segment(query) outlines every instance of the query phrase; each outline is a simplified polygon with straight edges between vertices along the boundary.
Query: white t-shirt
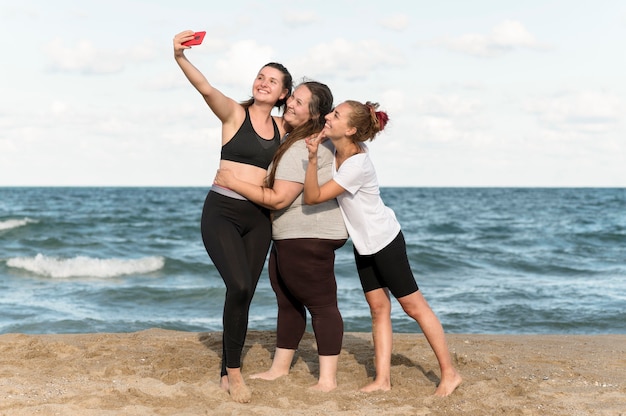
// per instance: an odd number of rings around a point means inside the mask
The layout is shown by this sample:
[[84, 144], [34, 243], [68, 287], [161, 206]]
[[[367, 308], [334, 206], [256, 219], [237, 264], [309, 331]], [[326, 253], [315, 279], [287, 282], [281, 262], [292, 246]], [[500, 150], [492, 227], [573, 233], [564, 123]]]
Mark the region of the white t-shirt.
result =
[[369, 156], [369, 150], [365, 144], [361, 142], [362, 152], [350, 157], [337, 170], [334, 156], [332, 168], [334, 181], [347, 191], [340, 194], [337, 198], [349, 234], [354, 246], [359, 254], [364, 255], [374, 254], [386, 247], [397, 236], [401, 229], [394, 212], [386, 206], [380, 196], [379, 187], [374, 166]]
[[[273, 240], [278, 240], [299, 238], [338, 239], [347, 239], [348, 235], [344, 221], [336, 200], [334, 199], [315, 205], [305, 205], [302, 192], [290, 206], [285, 209], [273, 212], [272, 233]], [[299, 140], [290, 146], [278, 163], [275, 180], [286, 180], [303, 184], [308, 163], [308, 151], [304, 140]], [[334, 146], [330, 142], [319, 145], [318, 156], [318, 183], [324, 183], [332, 179], [332, 163]]]

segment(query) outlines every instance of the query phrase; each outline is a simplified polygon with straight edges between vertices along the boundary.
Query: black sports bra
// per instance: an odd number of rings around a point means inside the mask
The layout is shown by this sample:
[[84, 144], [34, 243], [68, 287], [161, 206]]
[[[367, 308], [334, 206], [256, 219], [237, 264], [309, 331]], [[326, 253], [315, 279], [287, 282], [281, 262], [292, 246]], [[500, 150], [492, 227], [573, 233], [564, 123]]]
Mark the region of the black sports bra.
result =
[[271, 140], [264, 139], [257, 134], [252, 125], [249, 114], [248, 107], [245, 110], [245, 119], [238, 131], [229, 142], [222, 146], [221, 153], [221, 160], [226, 160], [243, 163], [267, 169], [280, 143], [280, 133], [277, 125], [273, 118], [274, 135]]

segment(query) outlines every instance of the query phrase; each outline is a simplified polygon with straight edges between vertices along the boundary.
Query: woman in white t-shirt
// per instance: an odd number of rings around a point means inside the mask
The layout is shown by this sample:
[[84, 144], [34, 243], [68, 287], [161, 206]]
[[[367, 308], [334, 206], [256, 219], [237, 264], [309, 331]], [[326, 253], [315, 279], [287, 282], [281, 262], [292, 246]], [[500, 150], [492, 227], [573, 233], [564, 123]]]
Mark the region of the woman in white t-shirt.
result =
[[[419, 290], [409, 264], [404, 238], [399, 224], [393, 211], [385, 205], [380, 196], [377, 178], [365, 141], [372, 140], [386, 125], [388, 118], [386, 112], [376, 111], [378, 104], [369, 102], [365, 104], [349, 100], [339, 105], [327, 116], [323, 131], [318, 135], [307, 140], [309, 158], [304, 187], [304, 201], [308, 204], [316, 204], [336, 198], [338, 202], [354, 247], [355, 259], [363, 290], [371, 311], [376, 371], [375, 380], [360, 390], [366, 392], [391, 389], [390, 373], [392, 344], [391, 304], [389, 296], [390, 291], [401, 305], [406, 313], [418, 323], [438, 359], [441, 372], [441, 380], [435, 392], [436, 396], [446, 396], [452, 393], [463, 379], [453, 366], [442, 325]], [[334, 178], [320, 186], [317, 175], [320, 143], [329, 138], [335, 148], [332, 170]]]
[[[288, 374], [295, 354], [306, 328], [306, 308], [310, 312], [317, 345], [320, 367], [318, 383], [311, 389], [323, 391], [333, 390], [337, 385], [336, 379], [337, 365], [343, 338], [343, 322], [337, 303], [337, 288], [334, 271], [335, 251], [346, 243], [348, 234], [336, 200], [331, 199], [320, 205], [312, 206], [304, 204], [302, 194], [308, 158], [305, 138], [318, 133], [323, 128], [325, 115], [332, 110], [333, 98], [331, 91], [326, 85], [313, 81], [305, 81], [298, 86], [288, 101], [283, 119], [293, 128], [281, 144], [270, 166], [265, 188], [241, 180], [231, 171], [220, 169], [215, 179], [215, 186], [223, 186], [244, 196], [254, 202], [272, 210], [272, 243], [268, 268], [270, 281], [278, 302], [278, 312], [276, 350], [270, 370], [250, 376], [270, 381]], [[332, 146], [328, 143], [319, 149], [320, 160], [318, 173], [320, 182], [332, 179], [331, 167], [333, 156]]]

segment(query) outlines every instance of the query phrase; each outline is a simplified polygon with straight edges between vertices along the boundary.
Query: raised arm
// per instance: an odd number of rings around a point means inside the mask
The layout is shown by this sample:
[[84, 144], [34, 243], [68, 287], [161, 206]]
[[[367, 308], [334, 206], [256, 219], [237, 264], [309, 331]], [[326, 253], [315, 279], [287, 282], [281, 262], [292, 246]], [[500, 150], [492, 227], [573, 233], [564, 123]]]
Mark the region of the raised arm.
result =
[[183, 51], [192, 47], [183, 45], [182, 43], [192, 39], [195, 32], [190, 30], [179, 33], [173, 38], [174, 54], [174, 58], [188, 80], [201, 95], [214, 113], [223, 123], [230, 122], [238, 107], [238, 103], [225, 95], [211, 85], [205, 77], [187, 58]]
[[232, 170], [223, 168], [218, 170], [214, 183], [220, 186], [228, 188], [247, 198], [251, 201], [272, 210], [279, 210], [292, 204], [293, 202], [303, 190], [303, 184], [296, 182], [281, 180], [275, 180], [273, 188], [268, 188], [243, 181], [237, 178]]
[[332, 199], [345, 192], [345, 189], [331, 179], [320, 187], [318, 181], [318, 177], [317, 173], [318, 167], [317, 163], [318, 159], [317, 154], [318, 147], [323, 138], [323, 131], [316, 137], [306, 139], [307, 147], [309, 151], [308, 163], [305, 177], [304, 190], [304, 203], [311, 205], [318, 204]]

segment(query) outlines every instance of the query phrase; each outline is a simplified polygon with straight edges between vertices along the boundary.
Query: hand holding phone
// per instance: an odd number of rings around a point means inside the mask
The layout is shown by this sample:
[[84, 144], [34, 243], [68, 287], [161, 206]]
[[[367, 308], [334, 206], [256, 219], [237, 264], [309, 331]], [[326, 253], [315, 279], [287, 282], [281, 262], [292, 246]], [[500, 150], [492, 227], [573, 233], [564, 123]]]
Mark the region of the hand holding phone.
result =
[[195, 32], [194, 34], [194, 38], [188, 41], [182, 43], [182, 45], [187, 46], [189, 46], [200, 45], [202, 42], [206, 33], [206, 31], [201, 31], [199, 32]]

